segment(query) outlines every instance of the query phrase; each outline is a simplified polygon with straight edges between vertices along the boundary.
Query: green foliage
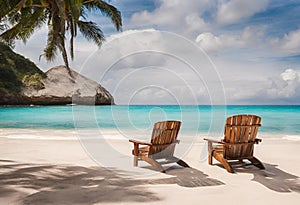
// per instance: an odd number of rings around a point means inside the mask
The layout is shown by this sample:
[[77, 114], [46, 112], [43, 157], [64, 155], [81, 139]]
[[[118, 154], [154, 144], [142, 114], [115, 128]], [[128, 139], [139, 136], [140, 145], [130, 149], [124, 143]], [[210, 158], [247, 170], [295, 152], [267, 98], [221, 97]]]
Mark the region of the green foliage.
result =
[[43, 79], [41, 75], [38, 73], [36, 73], [32, 75], [25, 75], [22, 80], [23, 85], [27, 87], [32, 87], [39, 90], [45, 88], [45, 87], [42, 80]]
[[[38, 85], [42, 78], [46, 77], [46, 74], [43, 72], [32, 62], [18, 54], [14, 53], [9, 47], [5, 45], [0, 43], [0, 93], [5, 94], [15, 94], [20, 92], [23, 84], [22, 81], [25, 76], [35, 76], [32, 77], [32, 82], [36, 81], [36, 85]], [[31, 78], [27, 77], [27, 78], [31, 79]]]

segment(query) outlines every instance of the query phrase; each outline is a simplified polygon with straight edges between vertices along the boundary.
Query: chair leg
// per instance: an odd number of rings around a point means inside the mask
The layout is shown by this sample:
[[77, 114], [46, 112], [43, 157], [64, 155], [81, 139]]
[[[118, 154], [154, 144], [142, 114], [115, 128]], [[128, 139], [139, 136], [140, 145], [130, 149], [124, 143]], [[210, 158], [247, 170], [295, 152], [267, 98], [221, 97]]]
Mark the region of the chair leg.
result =
[[261, 169], [265, 169], [265, 168], [261, 161], [260, 162], [257, 158], [253, 157], [248, 159], [250, 160], [249, 161], [255, 166]]
[[183, 167], [190, 167], [186, 162], [176, 157], [172, 157], [173, 160], [178, 164]]
[[134, 159], [133, 166], [136, 166], [134, 167], [138, 166], [138, 156], [134, 156]]
[[161, 172], [165, 173], [165, 171], [161, 165], [159, 163], [152, 159], [148, 157], [142, 156], [141, 159], [153, 166], [155, 169]]
[[208, 164], [211, 165], [213, 164], [213, 155], [210, 153], [209, 152], [208, 159]]
[[187, 163], [182, 160], [178, 160], [176, 163], [181, 166], [184, 167], [190, 167]]
[[170, 157], [169, 157], [166, 159], [172, 162], [175, 162], [179, 165], [183, 167], [190, 167], [187, 163], [180, 159], [174, 156]]
[[190, 167], [186, 162], [176, 157], [172, 156], [170, 157], [165, 158], [170, 162], [175, 162], [179, 165], [183, 167]]
[[219, 161], [224, 167], [228, 172], [233, 173], [234, 173], [234, 171], [230, 164], [228, 163], [226, 159], [225, 159], [220, 155], [216, 153], [213, 154], [215, 155], [213, 155], [217, 161]]
[[134, 156], [133, 166], [136, 166], [134, 167], [138, 166], [138, 154], [139, 150], [138, 152], [139, 146], [139, 144], [135, 143], [134, 144], [134, 148], [132, 152], [132, 153]]
[[208, 142], [208, 164], [211, 165], [212, 165], [213, 161], [213, 153], [212, 142]]

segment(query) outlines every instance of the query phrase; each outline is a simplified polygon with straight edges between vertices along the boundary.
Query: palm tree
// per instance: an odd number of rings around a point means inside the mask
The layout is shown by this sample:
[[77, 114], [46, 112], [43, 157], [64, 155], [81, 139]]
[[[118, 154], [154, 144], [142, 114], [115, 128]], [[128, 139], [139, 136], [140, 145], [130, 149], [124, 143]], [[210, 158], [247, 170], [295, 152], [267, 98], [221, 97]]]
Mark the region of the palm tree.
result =
[[122, 23], [121, 13], [116, 8], [105, 1], [99, 0], [0, 0], [0, 30], [4, 31], [0, 35], [0, 40], [9, 45], [13, 46], [15, 40], [21, 40], [25, 43], [36, 30], [40, 28], [47, 22], [48, 28], [48, 34], [47, 43], [42, 56], [45, 56], [47, 61], [52, 61], [56, 56], [58, 50], [61, 52], [64, 62], [70, 73], [69, 62], [65, 42], [69, 35], [70, 45], [70, 55], [72, 60], [74, 57], [73, 42], [75, 37], [77, 36], [78, 29], [86, 39], [94, 41], [100, 47], [104, 40], [103, 33], [99, 26], [94, 22], [87, 20], [87, 13], [92, 12], [99, 12], [110, 18], [116, 30], [121, 31]]

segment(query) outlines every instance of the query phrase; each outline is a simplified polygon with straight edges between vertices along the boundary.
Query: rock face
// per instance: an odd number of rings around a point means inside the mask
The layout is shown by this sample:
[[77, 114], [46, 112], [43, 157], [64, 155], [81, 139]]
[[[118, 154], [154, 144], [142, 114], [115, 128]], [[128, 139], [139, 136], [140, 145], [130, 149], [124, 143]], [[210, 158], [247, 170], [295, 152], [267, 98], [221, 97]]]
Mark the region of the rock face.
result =
[[112, 95], [104, 88], [96, 82], [87, 78], [72, 70], [70, 73], [65, 66], [58, 66], [51, 69], [46, 72], [46, 78], [40, 79], [38, 83], [30, 84], [24, 86], [21, 92], [22, 99], [25, 104], [52, 105], [80, 104], [91, 105], [109, 105], [114, 104], [114, 100]]

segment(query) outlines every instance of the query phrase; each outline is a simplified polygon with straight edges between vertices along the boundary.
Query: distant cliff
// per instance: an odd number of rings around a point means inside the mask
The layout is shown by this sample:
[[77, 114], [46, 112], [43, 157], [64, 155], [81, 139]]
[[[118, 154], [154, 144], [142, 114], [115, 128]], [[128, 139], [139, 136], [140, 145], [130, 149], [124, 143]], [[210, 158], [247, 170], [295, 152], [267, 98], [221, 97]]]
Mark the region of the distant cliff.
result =
[[100, 84], [85, 77], [72, 70], [71, 73], [72, 77], [65, 66], [54, 67], [45, 73], [40, 70], [34, 63], [15, 53], [8, 47], [0, 43], [0, 105], [28, 105], [32, 104], [37, 105], [62, 105], [74, 103], [77, 104], [86, 104], [107, 105], [114, 104], [113, 96], [104, 88]]

